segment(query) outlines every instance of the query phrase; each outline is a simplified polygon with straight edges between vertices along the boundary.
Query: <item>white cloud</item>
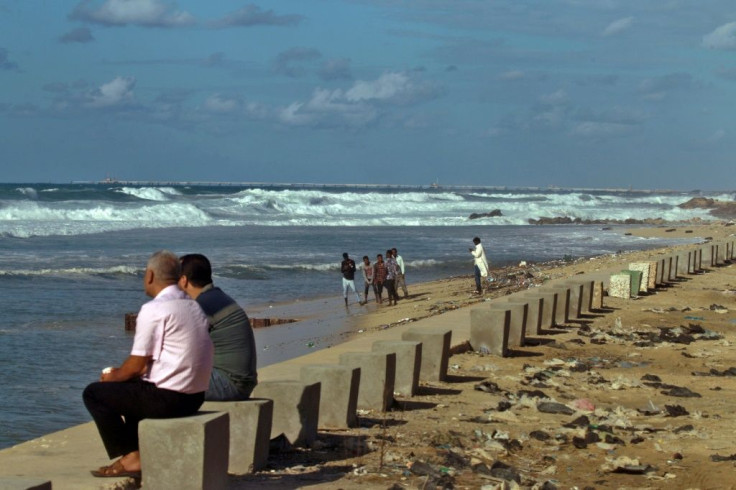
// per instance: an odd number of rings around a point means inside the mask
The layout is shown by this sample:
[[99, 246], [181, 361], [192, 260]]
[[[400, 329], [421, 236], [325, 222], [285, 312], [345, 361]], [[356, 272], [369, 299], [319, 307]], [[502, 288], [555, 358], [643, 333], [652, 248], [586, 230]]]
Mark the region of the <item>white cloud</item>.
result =
[[632, 26], [634, 21], [634, 17], [625, 17], [612, 22], [606, 27], [602, 33], [602, 36], [606, 37], [615, 35], [627, 30]]
[[736, 49], [736, 22], [730, 22], [719, 27], [703, 37], [702, 44], [705, 47], [715, 49], [722, 49], [729, 50]]
[[136, 81], [134, 77], [117, 77], [88, 94], [88, 100], [85, 105], [92, 108], [107, 108], [127, 105], [135, 101], [135, 97], [133, 91]]
[[632, 126], [625, 124], [606, 122], [585, 121], [578, 124], [572, 128], [570, 132], [572, 135], [584, 137], [602, 137], [619, 135], [631, 130]]
[[345, 98], [349, 101], [354, 102], [373, 99], [382, 100], [390, 99], [405, 94], [411, 94], [415, 88], [409, 78], [405, 73], [385, 73], [375, 81], [356, 81], [353, 86], [345, 94]]
[[553, 93], [541, 96], [540, 100], [543, 104], [555, 106], [558, 105], [565, 105], [568, 101], [568, 97], [567, 93], [563, 90], [559, 90]]
[[214, 113], [232, 113], [241, 110], [241, 105], [240, 101], [234, 98], [230, 98], [223, 96], [220, 94], [215, 94], [208, 97], [204, 102], [203, 107], [206, 111]]
[[195, 22], [194, 17], [187, 12], [179, 10], [173, 5], [164, 3], [160, 0], [105, 0], [99, 7], [94, 0], [82, 0], [70, 15], [72, 19], [107, 25], [124, 25], [131, 24], [152, 27], [173, 27], [190, 25]]

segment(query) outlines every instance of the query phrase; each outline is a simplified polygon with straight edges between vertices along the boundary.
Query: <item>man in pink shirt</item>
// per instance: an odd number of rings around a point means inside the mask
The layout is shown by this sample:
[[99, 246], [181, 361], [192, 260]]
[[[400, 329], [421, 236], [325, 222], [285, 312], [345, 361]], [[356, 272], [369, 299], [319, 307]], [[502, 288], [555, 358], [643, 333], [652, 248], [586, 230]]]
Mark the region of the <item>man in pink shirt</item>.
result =
[[177, 287], [180, 274], [180, 262], [176, 255], [168, 251], [158, 251], [149, 259], [144, 276], [144, 291], [153, 299], [142, 306], [137, 317], [135, 337], [130, 355], [121, 366], [103, 371], [99, 382], [92, 383], [84, 390], [83, 399], [96, 424], [110, 459], [120, 456], [113, 464], [92, 471], [93, 475], [99, 477], [140, 476], [140, 455], [138, 449], [138, 422], [145, 418], [165, 418], [186, 416], [196, 413], [204, 400], [204, 394], [208, 387], [213, 361], [213, 346], [208, 332], [209, 322], [199, 305]]

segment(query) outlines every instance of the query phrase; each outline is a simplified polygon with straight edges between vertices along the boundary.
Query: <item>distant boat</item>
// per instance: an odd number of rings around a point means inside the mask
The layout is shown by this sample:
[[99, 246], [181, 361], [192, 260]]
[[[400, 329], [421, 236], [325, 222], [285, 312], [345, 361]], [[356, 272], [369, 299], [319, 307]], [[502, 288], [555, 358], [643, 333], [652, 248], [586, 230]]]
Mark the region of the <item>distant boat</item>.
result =
[[437, 179], [429, 186], [433, 189], [439, 189], [440, 187], [440, 185], [438, 183], [438, 179]]
[[103, 180], [99, 182], [102, 184], [111, 184], [118, 183], [118, 181], [117, 179], [113, 177], [108, 176]]

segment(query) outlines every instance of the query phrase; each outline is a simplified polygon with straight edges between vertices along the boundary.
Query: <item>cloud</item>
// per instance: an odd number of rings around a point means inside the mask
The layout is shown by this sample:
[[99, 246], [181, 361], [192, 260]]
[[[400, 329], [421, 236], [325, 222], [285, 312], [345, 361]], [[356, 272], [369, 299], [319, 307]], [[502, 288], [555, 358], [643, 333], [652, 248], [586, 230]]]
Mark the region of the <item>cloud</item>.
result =
[[435, 98], [442, 93], [440, 89], [430, 84], [418, 82], [404, 73], [396, 72], [389, 72], [372, 81], [358, 80], [347, 90], [341, 89], [329, 90], [318, 87], [307, 102], [298, 101], [278, 110], [278, 119], [281, 123], [292, 126], [308, 126], [320, 128], [342, 127], [362, 127], [373, 123], [396, 106], [425, 101]]
[[179, 10], [172, 4], [163, 3], [162, 0], [104, 0], [101, 5], [95, 0], [82, 0], [69, 15], [69, 19], [109, 26], [122, 26], [130, 24], [148, 27], [178, 27], [191, 25], [195, 23], [195, 18], [187, 12]]
[[736, 22], [731, 22], [718, 27], [707, 35], [703, 36], [702, 45], [707, 48], [715, 49], [732, 50], [736, 49]]
[[348, 80], [352, 79], [352, 75], [350, 66], [351, 60], [347, 58], [340, 58], [336, 59], [330, 59], [325, 61], [319, 69], [319, 75], [321, 79], [326, 81], [339, 80]]
[[117, 77], [111, 81], [88, 93], [86, 102], [84, 104], [86, 107], [99, 109], [128, 106], [135, 103], [135, 98], [133, 91], [136, 81], [134, 77]]
[[573, 127], [570, 132], [570, 135], [590, 138], [616, 136], [626, 133], [631, 130], [631, 126], [623, 124], [608, 122], [585, 121], [578, 124]]
[[625, 17], [612, 22], [604, 29], [601, 35], [605, 37], [613, 36], [630, 29], [634, 21], [633, 17]]
[[701, 85], [688, 73], [679, 72], [657, 77], [648, 78], [643, 80], [640, 84], [638, 88], [639, 93], [643, 94], [645, 98], [653, 100], [662, 100], [670, 91], [688, 91], [698, 89]]
[[230, 114], [242, 111], [242, 102], [238, 99], [231, 97], [227, 97], [220, 94], [213, 94], [204, 101], [203, 109], [211, 113]]
[[303, 64], [311, 62], [321, 58], [322, 54], [317, 49], [301, 47], [295, 47], [278, 54], [274, 63], [274, 72], [290, 77], [296, 78], [304, 75], [307, 71]]
[[86, 27], [80, 27], [72, 30], [60, 36], [59, 41], [62, 43], [86, 43], [91, 42], [95, 40], [91, 33], [90, 29]]
[[211, 27], [216, 28], [239, 27], [248, 27], [260, 25], [284, 26], [297, 25], [303, 20], [303, 16], [291, 14], [283, 15], [277, 15], [271, 10], [263, 11], [260, 7], [251, 4], [226, 15], [222, 18], [210, 23]]
[[0, 70], [18, 70], [18, 64], [10, 60], [8, 55], [8, 51], [4, 48], [0, 48]]

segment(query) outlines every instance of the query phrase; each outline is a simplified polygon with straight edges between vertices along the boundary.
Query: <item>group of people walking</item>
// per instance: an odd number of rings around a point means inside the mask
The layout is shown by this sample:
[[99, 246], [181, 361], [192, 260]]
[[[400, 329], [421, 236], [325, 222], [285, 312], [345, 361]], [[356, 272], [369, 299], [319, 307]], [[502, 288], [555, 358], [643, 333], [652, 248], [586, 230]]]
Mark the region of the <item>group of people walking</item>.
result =
[[398, 253], [397, 248], [387, 249], [385, 254], [377, 254], [376, 262], [372, 265], [369, 256], [364, 256], [361, 268], [364, 281], [364, 297], [362, 301], [356, 289], [354, 280], [357, 268], [355, 263], [347, 253], [343, 253], [343, 260], [341, 265], [343, 292], [346, 307], [348, 303], [348, 289], [352, 289], [357, 301], [362, 305], [367, 304], [369, 291], [373, 290], [375, 299], [378, 304], [383, 304], [383, 289], [387, 291], [389, 305], [396, 305], [399, 298], [398, 293], [399, 287], [403, 292], [404, 298], [409, 297], [405, 279], [405, 264], [403, 259]]

